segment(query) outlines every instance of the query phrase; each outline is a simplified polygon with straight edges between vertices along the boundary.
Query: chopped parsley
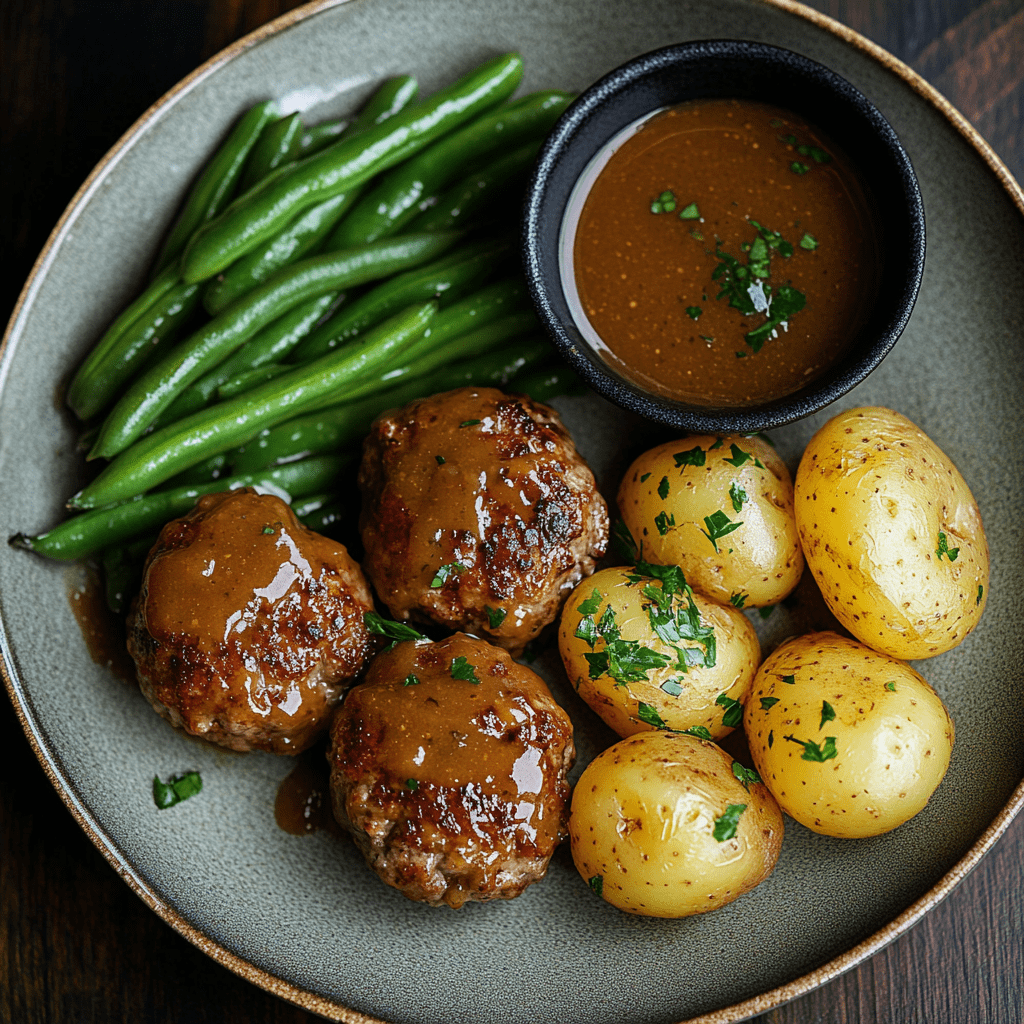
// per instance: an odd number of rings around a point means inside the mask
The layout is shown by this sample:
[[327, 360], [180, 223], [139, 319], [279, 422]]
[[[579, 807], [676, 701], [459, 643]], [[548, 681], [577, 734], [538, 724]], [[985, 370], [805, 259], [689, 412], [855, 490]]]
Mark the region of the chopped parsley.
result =
[[670, 488], [670, 483], [668, 477], [664, 476], [661, 480], [658, 486], [658, 495], [662, 500], [666, 500], [669, 494]]
[[598, 590], [594, 588], [590, 597], [580, 604], [577, 609], [582, 615], [591, 616], [595, 614], [600, 606], [602, 596]]
[[959, 552], [959, 547], [951, 549], [948, 547], [946, 534], [940, 531], [938, 535], [938, 547], [936, 551], [937, 558], [940, 562], [944, 553], [951, 562], [955, 561]]
[[836, 715], [834, 710], [827, 700], [823, 700], [821, 712], [821, 718], [819, 726], [819, 730], [821, 730], [827, 722], [835, 721]]
[[701, 315], [703, 311], [700, 307], [694, 306], [689, 306], [685, 308], [687, 314], [692, 320], [696, 321]]
[[774, 697], [762, 697], [760, 700], [761, 708], [766, 711], [770, 710], [775, 704], [779, 702], [779, 699]]
[[411, 791], [416, 791], [419, 787], [419, 781], [413, 778], [408, 778], [405, 783], [406, 787]]
[[983, 585], [979, 584], [976, 599], [976, 606], [980, 605], [983, 597], [984, 589]]
[[712, 544], [716, 552], [719, 552], [718, 540], [731, 533], [743, 525], [742, 521], [731, 521], [723, 510], [718, 510], [713, 515], [704, 517], [705, 529], [700, 530]]
[[408, 625], [390, 620], [383, 619], [378, 613], [372, 611], [364, 614], [364, 624], [369, 632], [386, 637], [392, 641], [385, 651], [391, 650], [398, 642], [403, 641], [424, 639], [423, 635]]
[[732, 605], [738, 609], [743, 609], [748, 595], [741, 592], [731, 594], [729, 600]]
[[683, 688], [677, 680], [673, 679], [669, 679], [660, 684], [660, 689], [672, 696], [679, 696], [683, 693]]
[[738, 482], [732, 481], [729, 492], [733, 508], [737, 512], [741, 511], [743, 504], [749, 499], [744, 489], [740, 486]]
[[437, 589], [442, 587], [452, 575], [465, 570], [467, 567], [461, 562], [456, 561], [441, 566], [437, 571], [430, 584], [430, 589]]
[[810, 170], [810, 166], [800, 161], [793, 161], [790, 165], [790, 170], [794, 173], [800, 175], [806, 174]]
[[738, 761], [733, 761], [732, 770], [735, 778], [743, 784], [745, 790], [749, 791], [749, 783], [761, 783], [762, 779], [756, 770], [747, 768]]
[[668, 725], [662, 718], [657, 710], [653, 705], [642, 702], [638, 702], [638, 717], [641, 721], [658, 729], [668, 729]]
[[275, 530], [273, 526], [268, 525], [263, 528], [262, 533], [265, 535], [271, 535], [275, 534]]
[[435, 459], [438, 465], [445, 465], [446, 461], [445, 457], [441, 455], [435, 455]]
[[737, 804], [730, 804], [720, 817], [716, 818], [713, 831], [713, 838], [720, 843], [734, 838], [736, 834], [741, 815], [746, 809], [747, 805]]
[[701, 467], [705, 465], [706, 461], [705, 452], [699, 445], [688, 450], [675, 453], [673, 457], [676, 467], [688, 466]]
[[468, 419], [470, 420], [463, 421], [459, 424], [460, 428], [481, 424], [481, 420], [477, 419]]
[[654, 522], [660, 536], [665, 536], [670, 528], [676, 526], [674, 514], [669, 514], [663, 511], [655, 517]]
[[757, 468], [764, 468], [763, 463], [757, 458], [748, 452], [741, 449], [735, 444], [731, 444], [730, 449], [732, 457], [723, 460], [738, 469], [747, 462], [752, 461]]
[[695, 220], [700, 218], [700, 214], [698, 206], [696, 202], [691, 202], [680, 211], [679, 215], [680, 219], [687, 220]]
[[810, 233], [804, 233], [798, 244], [802, 248], [809, 251], [813, 251], [817, 249], [819, 243]]
[[789, 684], [791, 685], [795, 684], [795, 675], [784, 675], [779, 677], [783, 683]]
[[403, 681], [403, 686], [420, 685], [420, 679], [413, 673], [409, 673]]
[[154, 802], [158, 809], [167, 809], [201, 792], [202, 788], [202, 782], [200, 774], [196, 770], [170, 777], [167, 782], [163, 782], [155, 775], [153, 779], [152, 790]]
[[502, 608], [495, 608], [485, 605], [484, 610], [487, 615], [490, 627], [495, 630], [500, 627], [505, 619], [507, 614], [506, 610]]
[[723, 725], [727, 727], [733, 728], [741, 724], [743, 716], [743, 707], [742, 703], [730, 697], [727, 694], [723, 693], [716, 698], [716, 705], [726, 708], [723, 718]]
[[652, 475], [650, 472], [643, 474], [639, 478], [641, 483], [645, 482]]
[[465, 656], [457, 656], [452, 662], [450, 669], [450, 674], [452, 678], [468, 681], [479, 685], [480, 680], [475, 673], [474, 667]]
[[683, 733], [705, 741], [711, 741], [712, 739], [710, 731], [705, 726], [696, 726], [685, 729]]
[[769, 749], [773, 748], [774, 739], [774, 735], [773, 730], [770, 730], [768, 739], [767, 744]]
[[635, 640], [626, 640], [621, 637], [614, 610], [609, 605], [599, 619], [595, 621], [598, 604], [585, 602], [580, 607], [582, 616], [574, 635], [590, 644], [591, 652], [585, 652], [590, 679], [598, 679], [607, 674], [619, 685], [648, 680], [650, 671], [671, 666], [684, 675], [692, 666], [714, 667], [718, 655], [714, 630], [702, 623], [691, 591], [679, 566], [657, 565], [638, 560], [626, 579], [632, 584], [642, 583], [642, 606], [647, 613], [651, 630], [671, 650], [671, 654], [652, 649]]
[[594, 893], [600, 897], [603, 897], [603, 876], [599, 875], [595, 875], [588, 879], [588, 886]]
[[805, 749], [800, 759], [813, 762], [823, 762], [837, 757], [836, 737], [826, 737], [823, 746], [811, 741], [802, 741], [790, 735], [783, 738], [800, 745]]
[[769, 618], [774, 610], [774, 605], [759, 607], [758, 611], [759, 617], [763, 620]]
[[612, 529], [612, 541], [618, 555], [626, 562], [632, 563], [639, 557], [640, 549], [625, 523], [621, 520], [616, 520]]
[[664, 212], [673, 212], [676, 208], [676, 197], [669, 189], [661, 193], [659, 197], [651, 202], [650, 207], [651, 214], [660, 214]]
[[889, 681], [885, 683], [885, 689], [892, 692], [896, 692], [896, 687], [894, 681]]

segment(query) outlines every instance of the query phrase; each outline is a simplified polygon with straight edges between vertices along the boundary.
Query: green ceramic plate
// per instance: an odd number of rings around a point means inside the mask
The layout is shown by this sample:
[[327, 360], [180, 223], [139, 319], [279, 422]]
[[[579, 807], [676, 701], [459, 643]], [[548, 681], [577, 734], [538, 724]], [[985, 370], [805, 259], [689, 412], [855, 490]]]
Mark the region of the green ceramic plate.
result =
[[[594, 897], [561, 853], [545, 881], [516, 901], [448, 911], [416, 905], [378, 883], [349, 841], [326, 834], [291, 836], [274, 827], [274, 794], [292, 765], [269, 755], [234, 756], [183, 737], [154, 715], [140, 694], [91, 661], [68, 601], [78, 572], [0, 547], [0, 640], [7, 686], [40, 760], [82, 827], [134, 890], [179, 931], [250, 980], [325, 1015], [342, 1020], [559, 1022], [733, 1021], [791, 998], [867, 956], [926, 912], [993, 843], [1024, 800], [1024, 639], [1017, 607], [1022, 580], [1024, 307], [1014, 300], [1024, 276], [1024, 205], [1020, 191], [986, 146], [942, 99], [890, 56], [801, 6], [753, 1], [524, 0], [517, 5], [457, 0], [355, 0], [310, 5], [250, 36], [197, 71], [142, 117], [95, 170], [58, 224], [29, 281], [7, 334], [0, 364], [0, 530], [41, 531], [56, 522], [82, 474], [72, 421], [55, 403], [56, 389], [112, 316], [134, 294], [184, 189], [240, 110], [268, 95], [318, 118], [350, 111], [384, 75], [411, 71], [429, 92], [497, 51], [520, 49], [527, 65], [526, 87], [581, 88], [631, 56], [673, 42], [705, 37], [750, 38], [789, 47], [836, 69], [869, 96], [897, 129], [918, 172], [928, 220], [928, 257], [921, 294], [908, 330], [884, 364], [842, 404], [890, 404], [923, 427], [957, 463], [979, 500], [993, 550], [991, 594], [983, 624], [959, 649], [919, 667], [949, 705], [957, 726], [957, 745], [946, 781], [923, 813], [893, 834], [859, 842], [830, 841], [789, 823], [779, 868], [763, 887], [712, 915], [675, 922], [627, 917]], [[649, 429], [594, 397], [562, 402], [565, 417], [608, 494], [613, 494], [627, 448], [643, 442]], [[196, 767], [206, 783], [202, 795], [164, 813], [152, 806], [150, 779]], [[543, 668], [577, 721], [582, 763], [610, 738], [568, 689], [550, 658]], [[777, 445], [792, 465], [823, 415], [776, 432]], [[798, 626], [779, 613], [767, 622], [766, 643]]]

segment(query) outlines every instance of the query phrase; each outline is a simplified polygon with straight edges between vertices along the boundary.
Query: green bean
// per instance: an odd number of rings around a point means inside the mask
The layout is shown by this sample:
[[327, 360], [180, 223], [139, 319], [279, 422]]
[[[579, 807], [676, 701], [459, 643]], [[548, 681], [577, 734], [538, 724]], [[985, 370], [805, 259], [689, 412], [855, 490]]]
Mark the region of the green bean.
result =
[[253, 438], [264, 427], [273, 426], [384, 366], [413, 341], [421, 336], [437, 309], [433, 302], [401, 312], [344, 350], [330, 354], [240, 396], [199, 411], [181, 421], [147, 435], [117, 457], [93, 481], [69, 500], [68, 507], [84, 509], [125, 501], [152, 488], [185, 469], [220, 452], [227, 451]]
[[366, 330], [408, 305], [437, 296], [442, 307], [461, 297], [493, 272], [512, 250], [509, 242], [501, 240], [479, 242], [456, 250], [429, 264], [412, 270], [383, 282], [341, 309], [303, 340], [290, 355], [289, 362], [300, 363], [320, 356], [350, 341]]
[[157, 418], [154, 425], [158, 429], [206, 406], [216, 396], [221, 385], [239, 375], [282, 360], [312, 329], [337, 299], [338, 292], [327, 292], [295, 307], [274, 320], [227, 358], [181, 393]]
[[156, 492], [111, 508], [98, 508], [67, 520], [48, 532], [35, 536], [16, 534], [9, 539], [11, 546], [28, 549], [50, 558], [61, 560], [76, 560], [158, 528], [168, 521], [189, 511], [201, 495], [243, 486], [272, 485], [290, 494], [299, 496], [328, 489], [340, 471], [351, 460], [340, 456], [322, 456], [318, 458], [293, 462], [277, 468], [237, 475], [218, 481]]
[[125, 331], [103, 358], [95, 366], [76, 394], [75, 413], [85, 420], [101, 413], [124, 393], [126, 387], [142, 368], [173, 345], [181, 328], [187, 324], [199, 302], [199, 286], [179, 283], [163, 295]]
[[335, 196], [301, 213], [285, 229], [266, 244], [255, 249], [238, 260], [222, 274], [210, 281], [203, 294], [203, 304], [209, 314], [215, 315], [271, 277], [275, 272], [317, 249], [326, 236], [358, 196], [359, 192], [354, 191]]
[[411, 159], [393, 169], [365, 195], [339, 225], [328, 242], [329, 247], [345, 248], [395, 234], [422, 210], [421, 203], [433, 197], [462, 173], [468, 164], [487, 156], [499, 148], [516, 147], [532, 137], [541, 138], [547, 133], [570, 101], [568, 94], [557, 92], [540, 92], [531, 94], [482, 115], [418, 153]]
[[319, 151], [337, 140], [347, 129], [350, 123], [346, 118], [321, 123], [306, 129], [300, 140], [299, 149], [300, 158]]
[[156, 263], [157, 274], [179, 257], [196, 230], [203, 224], [210, 221], [224, 209], [231, 197], [248, 156], [266, 125], [278, 115], [276, 105], [269, 101], [256, 105], [242, 117], [223, 145], [207, 165], [185, 203], [181, 213], [171, 230]]
[[292, 371], [295, 367], [279, 364], [269, 364], [236, 375], [223, 383], [217, 390], [218, 400], [223, 400], [250, 391], [258, 385]]
[[374, 419], [384, 411], [436, 392], [467, 386], [502, 386], [526, 369], [539, 364], [551, 356], [551, 344], [542, 339], [514, 343], [498, 351], [439, 368], [430, 373], [356, 401], [333, 405], [302, 415], [263, 432], [240, 451], [234, 460], [234, 473], [251, 472], [261, 467], [315, 453], [338, 450], [365, 435]]
[[298, 155], [302, 139], [303, 129], [300, 114], [293, 113], [267, 125], [254, 145], [244, 169], [241, 180], [240, 191], [245, 192], [261, 180], [270, 172], [294, 159]]
[[586, 394], [587, 387], [572, 369], [564, 365], [556, 365], [540, 369], [515, 381], [515, 390], [528, 395], [536, 401], [544, 401], [562, 395]]
[[208, 279], [282, 229], [301, 210], [354, 187], [505, 99], [517, 87], [522, 75], [522, 61], [518, 54], [507, 54], [489, 61], [422, 103], [410, 107], [361, 135], [343, 140], [297, 163], [289, 174], [270, 189], [228, 213], [190, 245], [183, 261], [183, 276], [188, 283]]
[[[203, 299], [206, 310], [215, 315], [236, 299], [269, 278], [276, 270], [316, 250], [345, 213], [361, 195], [362, 187], [358, 186], [301, 212], [279, 233], [238, 260], [208, 285]], [[417, 88], [415, 80], [405, 76], [390, 80], [380, 87], [357, 118], [344, 133], [345, 137], [356, 135], [392, 116], [413, 101]]]
[[341, 501], [335, 500], [326, 503], [318, 509], [299, 517], [301, 522], [312, 531], [330, 536], [339, 523], [343, 522], [349, 510]]
[[165, 268], [149, 285], [112, 323], [79, 367], [68, 389], [66, 400], [69, 407], [82, 419], [88, 418], [78, 410], [87, 396], [90, 381], [100, 363], [123, 334], [133, 325], [163, 296], [180, 282], [179, 268], [176, 263]]
[[440, 256], [460, 238], [457, 233], [433, 233], [386, 240], [356, 249], [312, 257], [281, 270], [268, 281], [233, 304], [137, 378], [106, 419], [90, 458], [111, 458], [128, 448], [183, 390], [221, 362], [277, 316], [312, 297], [385, 276]]
[[292, 511], [298, 519], [302, 520], [318, 511], [334, 499], [334, 495], [329, 492], [322, 492], [297, 499], [291, 505]]
[[173, 488], [188, 485], [197, 485], [225, 478], [230, 475], [233, 469], [233, 461], [238, 453], [230, 451], [217, 454], [189, 468], [164, 483], [167, 488]]
[[524, 182], [534, 162], [541, 143], [537, 141], [520, 147], [479, 171], [472, 173], [439, 197], [436, 204], [422, 211], [405, 226], [408, 231], [422, 231], [445, 230], [470, 223], [479, 212], [499, 206], [498, 215], [506, 215], [511, 211], [517, 216], [522, 202], [522, 195], [512, 191], [520, 181]]

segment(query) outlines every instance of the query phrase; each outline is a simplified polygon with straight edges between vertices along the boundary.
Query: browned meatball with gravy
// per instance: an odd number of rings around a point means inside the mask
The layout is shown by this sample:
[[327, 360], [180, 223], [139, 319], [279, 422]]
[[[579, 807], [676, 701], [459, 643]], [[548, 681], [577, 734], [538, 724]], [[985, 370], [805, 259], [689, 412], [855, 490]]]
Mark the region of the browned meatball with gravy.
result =
[[307, 748], [324, 729], [345, 687], [360, 673], [378, 644], [362, 621], [372, 604], [365, 578], [344, 547], [303, 527], [283, 500], [246, 489], [203, 496], [189, 515], [166, 524], [147, 561], [141, 590], [129, 623], [128, 648], [135, 662], [141, 689], [161, 716], [190, 733], [237, 751], [256, 749], [294, 755]]
[[418, 401], [379, 416], [365, 442], [359, 479], [363, 497], [360, 525], [365, 552], [364, 567], [379, 596], [396, 619], [430, 622], [484, 636], [516, 654], [556, 616], [562, 603], [578, 582], [593, 571], [608, 542], [608, 513], [592, 476], [554, 410], [523, 396], [512, 396], [491, 388], [463, 388]]
[[365, 679], [348, 693], [331, 724], [331, 795], [335, 818], [349, 829], [376, 874], [411, 899], [435, 905], [513, 898], [544, 875], [555, 847], [566, 835], [567, 774], [575, 757], [570, 720], [539, 677], [491, 644], [457, 633], [444, 642], [407, 641], [374, 659]]

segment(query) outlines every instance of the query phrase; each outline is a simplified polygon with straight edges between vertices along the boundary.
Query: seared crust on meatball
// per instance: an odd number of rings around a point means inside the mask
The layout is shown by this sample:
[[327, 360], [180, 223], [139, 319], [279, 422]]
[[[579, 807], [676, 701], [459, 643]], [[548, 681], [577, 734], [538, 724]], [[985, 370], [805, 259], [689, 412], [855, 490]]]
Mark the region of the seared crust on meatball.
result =
[[245, 489], [203, 496], [189, 515], [166, 524], [147, 560], [141, 590], [130, 617], [128, 643], [142, 691], [162, 716], [188, 732], [236, 751], [256, 749], [294, 755], [307, 748], [324, 729], [345, 687], [360, 673], [379, 643], [365, 628], [363, 615], [373, 607], [365, 578], [344, 547], [305, 528], [282, 499]]
[[557, 615], [562, 603], [578, 582], [591, 572], [608, 545], [608, 512], [592, 476], [553, 409], [522, 396], [511, 396], [490, 388], [462, 388], [412, 403], [379, 416], [365, 441], [359, 480], [363, 498], [360, 526], [365, 551], [364, 570], [395, 619], [431, 622], [483, 636], [516, 654]]
[[566, 835], [567, 774], [575, 757], [571, 723], [540, 678], [493, 645], [460, 633], [440, 642], [408, 641], [375, 658], [364, 680], [348, 693], [331, 724], [331, 796], [335, 818], [350, 831], [376, 874], [412, 900], [458, 908], [465, 902], [513, 898], [544, 875], [555, 847]]

